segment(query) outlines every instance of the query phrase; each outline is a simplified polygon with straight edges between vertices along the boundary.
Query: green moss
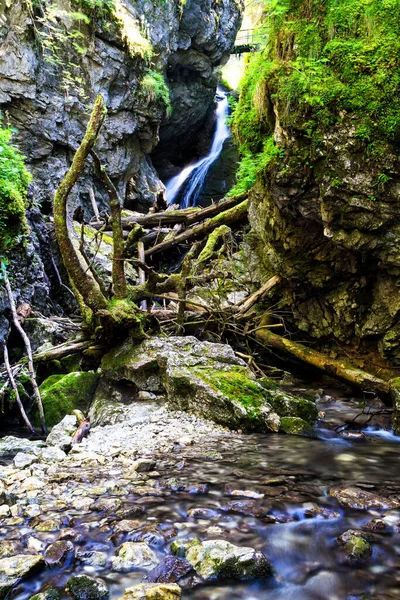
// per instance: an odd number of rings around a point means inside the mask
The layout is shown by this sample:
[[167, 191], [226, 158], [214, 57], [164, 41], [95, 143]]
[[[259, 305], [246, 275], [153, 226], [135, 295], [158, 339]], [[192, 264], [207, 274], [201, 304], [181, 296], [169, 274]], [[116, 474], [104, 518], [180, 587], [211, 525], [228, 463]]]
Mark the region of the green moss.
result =
[[262, 387], [257, 383], [248, 377], [244, 368], [237, 367], [235, 371], [214, 371], [206, 368], [198, 367], [192, 370], [195, 375], [200, 377], [206, 381], [209, 385], [223, 394], [231, 400], [238, 401], [247, 409], [254, 411], [254, 416], [259, 413], [258, 409], [265, 403], [266, 395]]
[[345, 546], [345, 550], [350, 560], [355, 561], [365, 561], [371, 556], [372, 552], [372, 548], [369, 542], [361, 536], [352, 536], [348, 543]]
[[[96, 373], [90, 372], [74, 372], [64, 375], [51, 375], [41, 384], [40, 389], [46, 420], [47, 426], [51, 427], [60, 422], [65, 415], [69, 414], [76, 409], [86, 411], [91, 400], [100, 376]], [[36, 425], [39, 420], [37, 412], [35, 410], [33, 420]]]
[[141, 83], [142, 89], [142, 93], [151, 101], [160, 103], [166, 109], [167, 115], [171, 115], [171, 107], [170, 92], [163, 75], [157, 71], [151, 70], [147, 70], [144, 75]]
[[11, 250], [28, 232], [28, 227], [25, 214], [26, 206], [26, 193], [31, 177], [24, 165], [24, 158], [11, 142], [13, 130], [2, 127], [0, 121], [0, 257]]
[[283, 432], [288, 434], [301, 435], [310, 435], [312, 432], [312, 428], [309, 423], [302, 419], [298, 417], [282, 417], [280, 421], [280, 425], [279, 430]]
[[81, 370], [80, 365], [81, 367], [81, 356], [78, 354], [74, 354], [63, 357], [60, 362], [61, 364], [61, 368], [63, 373], [67, 373], [76, 372]]

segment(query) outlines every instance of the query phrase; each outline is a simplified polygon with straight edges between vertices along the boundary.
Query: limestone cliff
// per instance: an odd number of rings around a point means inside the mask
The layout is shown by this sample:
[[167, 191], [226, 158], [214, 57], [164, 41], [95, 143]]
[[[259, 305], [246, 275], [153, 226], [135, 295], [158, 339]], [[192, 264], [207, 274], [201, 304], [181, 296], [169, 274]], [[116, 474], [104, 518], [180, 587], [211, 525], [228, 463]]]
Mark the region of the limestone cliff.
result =
[[[228, 59], [241, 20], [242, 0], [100, 0], [58, 0], [54, 3], [34, 0], [0, 0], [0, 110], [4, 123], [16, 129], [14, 139], [25, 156], [27, 166], [33, 175], [32, 202], [41, 206], [41, 214], [50, 214], [55, 189], [70, 165], [73, 154], [83, 136], [92, 104], [97, 94], [102, 93], [107, 104], [108, 116], [97, 144], [98, 152], [127, 206], [139, 210], [148, 208], [164, 188], [148, 156], [159, 141], [159, 129], [162, 118], [169, 142], [175, 137], [179, 140], [201, 126], [213, 104], [219, 66]], [[32, 246], [32, 240], [27, 240], [27, 251], [20, 247], [17, 269], [20, 281], [18, 299], [31, 302], [46, 312], [48, 305], [48, 282], [38, 254], [45, 252], [48, 241], [40, 225], [38, 235], [42, 248]], [[107, 209], [107, 194], [93, 175], [93, 169], [88, 165], [85, 175], [74, 189], [71, 199], [71, 213], [75, 205], [82, 206], [88, 218], [93, 217], [88, 192], [93, 186], [99, 207]], [[38, 284], [23, 286], [32, 277], [32, 256], [37, 262], [34, 279]], [[41, 280], [46, 281], [46, 302], [42, 298]], [[49, 260], [50, 276], [57, 278]]]

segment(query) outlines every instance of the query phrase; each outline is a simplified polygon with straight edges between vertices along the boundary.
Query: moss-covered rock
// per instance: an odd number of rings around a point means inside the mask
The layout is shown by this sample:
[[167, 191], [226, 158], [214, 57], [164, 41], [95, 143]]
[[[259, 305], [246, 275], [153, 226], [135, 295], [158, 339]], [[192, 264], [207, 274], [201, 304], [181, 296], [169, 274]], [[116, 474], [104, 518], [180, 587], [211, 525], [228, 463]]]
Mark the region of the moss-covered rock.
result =
[[338, 541], [342, 546], [347, 559], [351, 562], [363, 562], [367, 560], [371, 557], [373, 549], [368, 539], [368, 535], [356, 530], [348, 530], [338, 537]]
[[311, 401], [301, 398], [297, 398], [279, 389], [275, 383], [264, 378], [261, 384], [242, 360], [237, 357], [230, 346], [199, 341], [193, 337], [172, 337], [168, 338], [152, 338], [135, 347], [129, 340], [121, 346], [112, 350], [102, 360], [102, 371], [110, 381], [127, 380], [133, 382], [138, 389], [166, 394], [171, 408], [190, 411], [228, 427], [252, 431], [266, 432], [279, 430], [280, 415], [300, 418], [310, 424], [314, 423], [318, 415], [316, 407]]
[[264, 579], [273, 575], [273, 570], [269, 562], [263, 554], [249, 547], [242, 547], [236, 546], [224, 540], [208, 540], [201, 542], [195, 539], [180, 548], [178, 544], [172, 547], [173, 551], [182, 551], [186, 559], [193, 567], [199, 576], [206, 580], [245, 580]]
[[[73, 372], [65, 375], [59, 374], [50, 376], [41, 384], [40, 389], [46, 420], [47, 426], [52, 427], [63, 419], [63, 417], [76, 409], [86, 411], [89, 405], [98, 382], [100, 376], [96, 373], [90, 372]], [[35, 411], [33, 422], [38, 423], [38, 415]]]
[[109, 590], [103, 581], [86, 575], [71, 576], [67, 583], [66, 590], [73, 600], [109, 600]]
[[310, 423], [299, 417], [282, 417], [280, 421], [280, 426], [279, 431], [290, 434], [299, 435], [311, 435], [313, 431], [312, 427]]
[[396, 378], [391, 380], [390, 384], [391, 396], [393, 404], [393, 416], [392, 421], [393, 429], [396, 434], [400, 435], [400, 378]]
[[60, 600], [61, 597], [59, 591], [55, 589], [48, 589], [43, 592], [36, 594], [35, 595], [30, 597], [29, 600]]

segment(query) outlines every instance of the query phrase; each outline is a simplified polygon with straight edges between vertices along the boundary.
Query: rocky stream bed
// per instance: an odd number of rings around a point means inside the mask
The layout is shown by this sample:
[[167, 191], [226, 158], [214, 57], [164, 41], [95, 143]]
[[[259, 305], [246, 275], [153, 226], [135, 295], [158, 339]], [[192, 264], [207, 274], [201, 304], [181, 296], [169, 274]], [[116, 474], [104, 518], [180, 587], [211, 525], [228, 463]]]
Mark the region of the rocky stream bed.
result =
[[68, 450], [75, 417], [68, 416], [54, 429], [47, 443], [6, 436], [0, 442], [0, 597], [21, 600], [67, 598], [80, 599], [193, 599], [200, 600], [335, 599], [376, 598], [388, 600], [399, 597], [400, 493], [397, 470], [400, 447], [396, 437], [373, 426], [363, 433], [344, 437], [335, 431], [337, 424], [357, 413], [359, 405], [351, 400], [324, 395], [316, 401], [321, 417], [311, 438], [279, 434], [242, 434], [228, 431], [198, 417], [168, 410], [157, 402], [138, 401], [128, 406], [122, 423], [93, 428], [88, 438]]

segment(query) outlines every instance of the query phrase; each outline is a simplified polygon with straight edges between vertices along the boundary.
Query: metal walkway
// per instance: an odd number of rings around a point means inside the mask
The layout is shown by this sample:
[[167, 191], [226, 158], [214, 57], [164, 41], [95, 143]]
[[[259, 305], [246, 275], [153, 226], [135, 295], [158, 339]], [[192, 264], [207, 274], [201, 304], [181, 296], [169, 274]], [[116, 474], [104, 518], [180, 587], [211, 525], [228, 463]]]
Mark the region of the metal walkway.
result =
[[256, 30], [252, 29], [245, 30], [240, 30], [236, 39], [232, 54], [239, 55], [245, 53], [258, 51], [264, 36]]

